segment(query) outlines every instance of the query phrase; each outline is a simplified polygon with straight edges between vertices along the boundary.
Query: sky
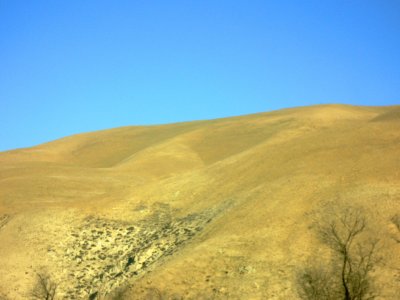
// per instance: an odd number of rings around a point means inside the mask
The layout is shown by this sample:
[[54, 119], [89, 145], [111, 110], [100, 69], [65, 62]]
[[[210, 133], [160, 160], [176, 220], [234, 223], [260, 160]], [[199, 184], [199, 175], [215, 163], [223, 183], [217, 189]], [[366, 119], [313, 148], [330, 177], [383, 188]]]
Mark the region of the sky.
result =
[[129, 125], [145, 125], [224, 117], [267, 111], [288, 107], [328, 103], [341, 103], [359, 105], [400, 105], [400, 0], [325, 1], [189, 0], [152, 0], [108, 1], [97, 0], [41, 1], [0, 0], [0, 151], [31, 146], [77, 133]]

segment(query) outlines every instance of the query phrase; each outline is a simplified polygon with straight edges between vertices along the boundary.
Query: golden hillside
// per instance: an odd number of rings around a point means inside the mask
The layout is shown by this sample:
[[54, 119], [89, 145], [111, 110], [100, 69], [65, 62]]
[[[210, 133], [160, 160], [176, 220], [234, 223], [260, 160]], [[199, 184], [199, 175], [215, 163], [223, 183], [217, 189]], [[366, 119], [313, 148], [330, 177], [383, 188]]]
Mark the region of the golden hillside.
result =
[[313, 259], [313, 255], [326, 256], [326, 251], [311, 229], [310, 212], [317, 209], [326, 201], [356, 204], [371, 212], [368, 222], [380, 240], [385, 263], [379, 264], [374, 272], [381, 299], [398, 299], [400, 259], [400, 246], [393, 237], [398, 233], [391, 220], [400, 212], [400, 107], [359, 107], [343, 105], [323, 105], [289, 109], [238, 117], [154, 126], [125, 127], [76, 135], [34, 147], [0, 153], [0, 294], [7, 299], [30, 299], [37, 272], [47, 271], [58, 284], [58, 299], [97, 299], [120, 286], [128, 286], [127, 299], [299, 299], [295, 282], [296, 270]]

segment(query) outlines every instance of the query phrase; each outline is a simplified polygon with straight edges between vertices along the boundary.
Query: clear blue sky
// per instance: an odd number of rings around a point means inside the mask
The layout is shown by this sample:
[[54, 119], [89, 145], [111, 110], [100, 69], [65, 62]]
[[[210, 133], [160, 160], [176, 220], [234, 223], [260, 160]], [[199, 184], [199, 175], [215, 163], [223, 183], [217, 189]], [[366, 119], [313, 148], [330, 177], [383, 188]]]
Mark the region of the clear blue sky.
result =
[[211, 0], [153, 1], [149, 0], [109, 1], [70, 0], [66, 1], [34, 1], [0, 0], [0, 150], [29, 146], [76, 133], [126, 125], [164, 123], [189, 120], [214, 118], [265, 111], [286, 107], [324, 103], [343, 103], [363, 105], [387, 105], [400, 103], [400, 0], [350, 1], [295, 1]]

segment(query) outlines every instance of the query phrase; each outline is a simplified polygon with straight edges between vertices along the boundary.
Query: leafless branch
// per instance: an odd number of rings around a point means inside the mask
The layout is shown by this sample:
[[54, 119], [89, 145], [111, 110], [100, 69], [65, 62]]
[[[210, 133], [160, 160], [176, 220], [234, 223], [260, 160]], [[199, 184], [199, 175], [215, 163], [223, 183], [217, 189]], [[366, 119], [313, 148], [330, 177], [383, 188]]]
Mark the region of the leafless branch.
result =
[[32, 296], [34, 299], [47, 300], [54, 300], [56, 295], [56, 292], [58, 285], [56, 282], [51, 279], [50, 275], [46, 272], [40, 272], [42, 273], [37, 273], [37, 280], [35, 285], [32, 291]]
[[323, 268], [316, 268], [312, 266], [305, 270], [301, 271], [297, 278], [297, 282], [300, 290], [299, 294], [304, 299], [332, 299], [359, 300], [373, 299], [377, 296], [373, 293], [372, 280], [370, 275], [378, 261], [377, 250], [378, 241], [368, 241], [365, 236], [367, 229], [367, 214], [360, 208], [348, 206], [341, 206], [336, 203], [329, 203], [324, 209], [318, 213], [314, 223], [314, 227], [319, 238], [326, 246], [331, 249], [334, 256], [335, 264], [341, 266], [335, 271], [329, 272]]

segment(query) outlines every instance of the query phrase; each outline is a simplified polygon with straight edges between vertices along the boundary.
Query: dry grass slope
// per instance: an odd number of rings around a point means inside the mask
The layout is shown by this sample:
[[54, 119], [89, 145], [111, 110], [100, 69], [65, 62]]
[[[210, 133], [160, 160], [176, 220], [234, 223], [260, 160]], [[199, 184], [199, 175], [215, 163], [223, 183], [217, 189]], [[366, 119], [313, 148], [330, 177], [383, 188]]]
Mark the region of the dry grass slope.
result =
[[34, 147], [0, 153], [0, 294], [9, 299], [28, 299], [38, 270], [45, 267], [59, 284], [57, 290], [59, 299], [87, 299], [127, 285], [127, 298], [147, 299], [299, 299], [294, 282], [297, 269], [308, 263], [312, 255], [329, 258], [329, 254], [310, 230], [310, 212], [319, 208], [328, 200], [356, 204], [373, 213], [373, 219], [368, 220], [375, 236], [380, 236], [385, 263], [379, 266], [374, 274], [382, 299], [397, 299], [400, 248], [393, 236], [393, 216], [400, 214], [400, 107], [358, 107], [343, 105], [324, 105], [297, 108], [223, 119], [143, 127], [126, 127], [76, 135]]

